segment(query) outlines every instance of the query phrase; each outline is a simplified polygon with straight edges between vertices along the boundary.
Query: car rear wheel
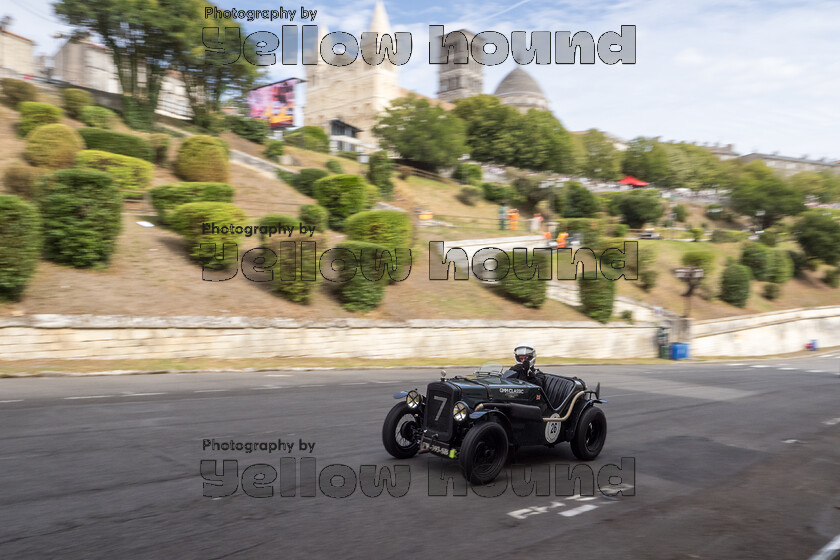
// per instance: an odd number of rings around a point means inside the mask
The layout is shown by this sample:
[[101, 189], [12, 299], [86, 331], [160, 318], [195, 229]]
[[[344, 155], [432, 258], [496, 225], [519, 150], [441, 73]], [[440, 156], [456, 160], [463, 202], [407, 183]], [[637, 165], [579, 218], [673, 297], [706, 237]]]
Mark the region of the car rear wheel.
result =
[[398, 459], [410, 458], [417, 454], [420, 446], [420, 434], [421, 424], [420, 420], [408, 406], [405, 402], [400, 402], [390, 410], [383, 425], [382, 438], [385, 449], [394, 457]]
[[473, 483], [480, 485], [486, 484], [494, 480], [501, 471], [507, 461], [509, 446], [507, 434], [502, 426], [493, 422], [484, 422], [470, 429], [465, 437], [459, 453], [459, 461], [465, 477]]
[[581, 460], [593, 460], [600, 454], [605, 442], [607, 431], [607, 424], [605, 416], [602, 410], [593, 406], [585, 410], [578, 423], [577, 428], [571, 442], [571, 448], [575, 456]]

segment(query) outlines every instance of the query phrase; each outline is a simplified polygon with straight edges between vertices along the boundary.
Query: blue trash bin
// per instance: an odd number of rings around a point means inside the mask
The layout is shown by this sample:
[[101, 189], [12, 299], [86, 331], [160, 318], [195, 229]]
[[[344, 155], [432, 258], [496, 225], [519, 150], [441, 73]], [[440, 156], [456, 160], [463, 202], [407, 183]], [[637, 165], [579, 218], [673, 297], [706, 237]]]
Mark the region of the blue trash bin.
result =
[[680, 360], [689, 358], [689, 345], [685, 343], [672, 343], [670, 348], [671, 352], [670, 355], [671, 360]]

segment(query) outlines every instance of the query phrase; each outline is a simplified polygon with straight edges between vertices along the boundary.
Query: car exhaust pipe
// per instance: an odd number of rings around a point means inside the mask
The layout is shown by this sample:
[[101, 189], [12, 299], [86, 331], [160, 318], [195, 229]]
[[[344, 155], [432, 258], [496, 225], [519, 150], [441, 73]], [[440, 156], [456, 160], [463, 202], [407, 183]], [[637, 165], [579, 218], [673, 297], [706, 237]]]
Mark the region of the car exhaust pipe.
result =
[[570, 403], [566, 413], [563, 417], [557, 418], [544, 418], [542, 419], [544, 423], [557, 422], [561, 422], [566, 421], [570, 417], [573, 410], [575, 404], [579, 397], [583, 395], [585, 391], [579, 391], [574, 397]]

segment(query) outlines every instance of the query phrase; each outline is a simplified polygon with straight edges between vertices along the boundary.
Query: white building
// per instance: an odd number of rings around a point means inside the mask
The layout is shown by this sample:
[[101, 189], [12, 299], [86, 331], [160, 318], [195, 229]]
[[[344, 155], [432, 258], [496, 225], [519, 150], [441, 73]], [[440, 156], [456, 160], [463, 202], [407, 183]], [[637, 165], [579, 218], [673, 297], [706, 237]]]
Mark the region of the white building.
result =
[[4, 28], [0, 28], [0, 77], [22, 78], [34, 75], [36, 70], [33, 55], [34, 41], [25, 37], [13, 33]]

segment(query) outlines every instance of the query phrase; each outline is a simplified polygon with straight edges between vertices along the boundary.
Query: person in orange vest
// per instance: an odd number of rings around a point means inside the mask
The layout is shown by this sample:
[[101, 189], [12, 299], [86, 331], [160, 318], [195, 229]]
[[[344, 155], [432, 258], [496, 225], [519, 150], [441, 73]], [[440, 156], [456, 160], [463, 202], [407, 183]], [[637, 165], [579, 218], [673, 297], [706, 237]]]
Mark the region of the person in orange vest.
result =
[[560, 248], [565, 248], [566, 246], [566, 240], [568, 236], [568, 232], [559, 232], [557, 238], [557, 247]]
[[517, 209], [513, 208], [508, 211], [509, 230], [516, 231], [518, 228], [518, 222], [519, 214]]

